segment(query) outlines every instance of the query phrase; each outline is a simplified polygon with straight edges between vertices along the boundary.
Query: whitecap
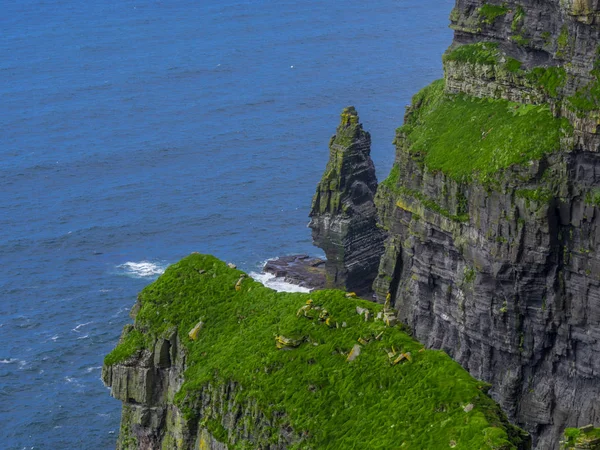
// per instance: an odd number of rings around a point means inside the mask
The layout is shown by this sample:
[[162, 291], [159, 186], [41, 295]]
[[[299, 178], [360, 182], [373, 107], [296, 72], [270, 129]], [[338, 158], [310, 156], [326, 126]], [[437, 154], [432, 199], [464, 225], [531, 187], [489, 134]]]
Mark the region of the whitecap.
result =
[[77, 340], [85, 339], [89, 337], [89, 336], [87, 333], [86, 335], [78, 337]]
[[152, 277], [163, 274], [166, 267], [163, 265], [155, 263], [148, 261], [142, 261], [138, 262], [127, 262], [116, 267], [123, 270], [125, 275], [130, 276], [134, 278], [143, 278]]
[[77, 325], [74, 329], [73, 327], [72, 331], [77, 332], [79, 332], [79, 329], [84, 326], [86, 326], [92, 323], [93, 323], [93, 321], [89, 321], [91, 322], [84, 323]]
[[2, 359], [0, 360], [0, 364], [9, 364], [14, 363], [19, 361], [20, 360], [9, 358], [11, 359]]
[[56, 341], [59, 337], [59, 335], [54, 335], [56, 336], [51, 337], [51, 340]]
[[93, 371], [102, 369], [102, 366], [97, 366], [93, 367], [90, 367], [86, 368], [86, 373], [91, 373]]
[[251, 272], [249, 275], [255, 280], [261, 283], [265, 286], [275, 290], [279, 292], [294, 292], [307, 293], [311, 292], [311, 289], [296, 285], [285, 281], [285, 279], [277, 277], [275, 275], [268, 273], [264, 273]]

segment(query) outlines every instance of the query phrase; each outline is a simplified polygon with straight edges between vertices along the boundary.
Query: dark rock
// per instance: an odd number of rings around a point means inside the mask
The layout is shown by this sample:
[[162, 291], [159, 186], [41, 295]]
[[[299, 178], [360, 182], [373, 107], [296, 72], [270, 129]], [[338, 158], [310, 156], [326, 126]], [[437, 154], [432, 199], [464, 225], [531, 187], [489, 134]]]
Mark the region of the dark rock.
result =
[[325, 286], [325, 261], [318, 258], [312, 258], [307, 255], [290, 255], [267, 261], [263, 269], [264, 272], [272, 274], [279, 278], [283, 278], [286, 282], [308, 288], [313, 289], [323, 289]]
[[314, 244], [324, 250], [327, 258], [326, 267], [326, 288], [339, 288], [365, 295], [370, 294], [383, 248], [384, 235], [377, 227], [376, 212], [374, 201], [377, 184], [374, 165], [370, 157], [371, 136], [364, 131], [353, 106], [344, 109], [341, 115], [341, 122], [330, 142], [330, 158], [313, 200], [310, 214], [311, 220], [309, 226], [312, 230]]

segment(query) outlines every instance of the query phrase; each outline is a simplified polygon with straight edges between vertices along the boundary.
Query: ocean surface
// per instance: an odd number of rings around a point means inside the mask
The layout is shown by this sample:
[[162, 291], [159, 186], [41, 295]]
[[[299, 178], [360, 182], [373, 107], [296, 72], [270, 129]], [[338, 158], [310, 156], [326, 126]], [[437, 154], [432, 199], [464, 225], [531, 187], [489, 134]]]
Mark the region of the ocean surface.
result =
[[0, 268], [0, 449], [114, 449], [121, 407], [100, 381], [102, 358], [115, 344], [138, 292], [170, 264], [193, 251], [213, 254], [247, 271], [259, 271], [264, 260], [279, 255], [297, 253], [322, 254], [311, 245], [310, 230], [306, 227], [311, 199], [328, 157], [328, 142], [338, 123], [342, 107], [354, 105], [373, 140], [372, 153], [380, 179], [385, 178], [393, 162], [392, 139], [413, 93], [442, 75], [441, 55], [452, 39], [447, 20], [453, 0], [301, 1], [164, 0], [150, 1], [0, 0]]

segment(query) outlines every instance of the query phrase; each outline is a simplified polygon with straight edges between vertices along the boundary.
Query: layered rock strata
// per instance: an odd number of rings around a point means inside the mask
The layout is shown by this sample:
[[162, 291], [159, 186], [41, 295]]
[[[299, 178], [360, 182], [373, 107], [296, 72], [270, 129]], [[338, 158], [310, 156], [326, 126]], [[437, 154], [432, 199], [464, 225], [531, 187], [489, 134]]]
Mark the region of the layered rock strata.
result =
[[[396, 157], [391, 176], [379, 186], [376, 202], [379, 216], [388, 236], [374, 288], [381, 302], [389, 295], [402, 321], [411, 327], [415, 336], [430, 347], [443, 349], [474, 376], [492, 383], [491, 393], [513, 420], [533, 434], [538, 449], [557, 448], [563, 428], [600, 423], [600, 227], [599, 78], [600, 8], [596, 1], [534, 1], [485, 3], [477, 0], [458, 0], [451, 18], [455, 41], [444, 57], [445, 81], [416, 96], [396, 137]], [[506, 128], [494, 121], [509, 110]], [[460, 155], [473, 150], [471, 162]], [[434, 94], [435, 89], [444, 89], [443, 95]]]
[[384, 234], [377, 227], [376, 211], [374, 201], [377, 184], [374, 165], [370, 156], [371, 139], [369, 133], [364, 131], [354, 107], [348, 107], [342, 112], [340, 124], [330, 142], [330, 155], [326, 170], [318, 186], [312, 202], [309, 227], [311, 228], [314, 244], [323, 249], [326, 255], [326, 286], [340, 288], [366, 295], [372, 292], [371, 288], [383, 249]]

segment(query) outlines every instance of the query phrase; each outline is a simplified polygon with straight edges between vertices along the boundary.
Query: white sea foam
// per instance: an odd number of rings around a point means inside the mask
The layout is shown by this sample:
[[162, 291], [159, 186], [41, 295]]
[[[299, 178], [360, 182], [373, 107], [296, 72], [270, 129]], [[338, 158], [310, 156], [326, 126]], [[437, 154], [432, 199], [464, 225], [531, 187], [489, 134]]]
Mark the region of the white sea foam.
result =
[[97, 366], [93, 367], [90, 367], [86, 368], [86, 373], [91, 373], [93, 371], [102, 369], [102, 366]]
[[79, 324], [74, 328], [73, 327], [72, 331], [77, 332], [79, 332], [79, 329], [84, 326], [86, 326], [94, 322], [90, 321], [90, 322]]
[[77, 338], [77, 340], [86, 339], [90, 336], [87, 334], [82, 336], [81, 336]]
[[160, 264], [155, 263], [148, 261], [142, 261], [138, 262], [127, 262], [118, 266], [117, 267], [123, 270], [125, 274], [134, 278], [142, 278], [153, 277], [157, 275], [161, 275], [165, 270], [165, 266]]
[[279, 278], [272, 274], [268, 273], [264, 273], [251, 272], [249, 275], [255, 280], [261, 283], [266, 286], [279, 292], [299, 292], [306, 293], [311, 292], [311, 289], [303, 287], [286, 282], [283, 278]]
[[2, 359], [0, 360], [0, 364], [9, 364], [14, 363], [19, 361], [20, 360], [10, 358], [12, 359]]

